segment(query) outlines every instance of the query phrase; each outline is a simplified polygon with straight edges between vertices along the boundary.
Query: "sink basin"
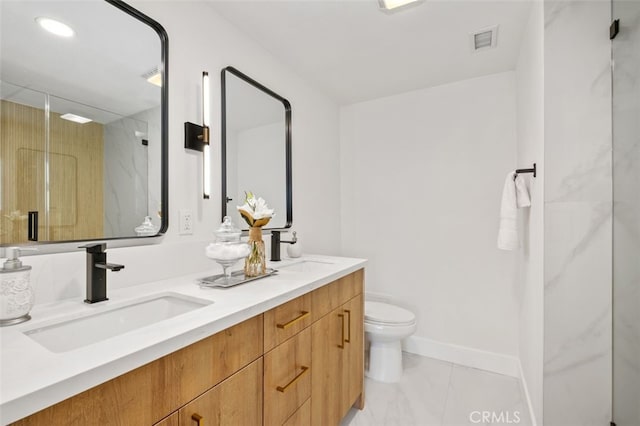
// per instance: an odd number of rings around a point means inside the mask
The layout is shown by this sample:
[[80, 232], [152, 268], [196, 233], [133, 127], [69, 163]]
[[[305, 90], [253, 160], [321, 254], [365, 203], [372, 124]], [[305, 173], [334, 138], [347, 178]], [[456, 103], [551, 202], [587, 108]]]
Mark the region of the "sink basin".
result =
[[[24, 331], [26, 335], [48, 349], [55, 353], [65, 352], [85, 346], [147, 326], [203, 307], [212, 303], [211, 301], [175, 294], [155, 295], [153, 298], [139, 299], [117, 307], [106, 307], [98, 312], [40, 327]], [[103, 308], [96, 306], [97, 309]]]
[[304, 272], [319, 272], [327, 270], [328, 267], [334, 263], [328, 262], [309, 260], [303, 260], [292, 264], [276, 267], [279, 271]]

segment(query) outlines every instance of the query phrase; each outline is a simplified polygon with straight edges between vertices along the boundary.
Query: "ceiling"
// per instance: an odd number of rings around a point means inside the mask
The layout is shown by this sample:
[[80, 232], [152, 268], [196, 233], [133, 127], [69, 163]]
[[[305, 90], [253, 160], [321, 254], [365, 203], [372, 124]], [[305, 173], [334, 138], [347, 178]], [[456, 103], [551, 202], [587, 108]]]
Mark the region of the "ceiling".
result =
[[[0, 1], [0, 81], [0, 97], [39, 108], [44, 108], [43, 92], [52, 95], [51, 108], [54, 112], [69, 112], [85, 116], [98, 122], [105, 123], [155, 107], [160, 104], [160, 88], [150, 84], [141, 76], [161, 63], [160, 39], [152, 28], [102, 0], [63, 1], [41, 0], [26, 1]], [[66, 39], [51, 34], [41, 29], [34, 19], [41, 16], [57, 19], [71, 26], [77, 32], [74, 37]]]
[[[426, 0], [393, 13], [380, 11], [376, 0], [210, 0], [208, 4], [227, 20], [258, 43], [302, 77], [340, 104], [349, 104], [428, 87], [514, 69], [517, 60], [522, 34], [528, 18], [531, 2], [523, 0], [495, 1], [469, 0]], [[498, 47], [479, 52], [472, 52], [469, 33], [498, 24]]]

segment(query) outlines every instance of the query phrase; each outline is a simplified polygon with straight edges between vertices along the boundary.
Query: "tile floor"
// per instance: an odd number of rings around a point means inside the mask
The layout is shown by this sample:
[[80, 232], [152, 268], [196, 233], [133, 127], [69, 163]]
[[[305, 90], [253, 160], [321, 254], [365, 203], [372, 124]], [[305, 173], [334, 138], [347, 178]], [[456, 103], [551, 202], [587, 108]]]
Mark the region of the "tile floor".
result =
[[[479, 425], [508, 425], [531, 426], [526, 402], [521, 390], [519, 380], [511, 377], [411, 354], [403, 353], [405, 373], [401, 382], [394, 384], [384, 384], [367, 379], [365, 385], [365, 409], [361, 411], [352, 409], [343, 422], [341, 426], [456, 426]], [[483, 412], [487, 412], [483, 422]]]

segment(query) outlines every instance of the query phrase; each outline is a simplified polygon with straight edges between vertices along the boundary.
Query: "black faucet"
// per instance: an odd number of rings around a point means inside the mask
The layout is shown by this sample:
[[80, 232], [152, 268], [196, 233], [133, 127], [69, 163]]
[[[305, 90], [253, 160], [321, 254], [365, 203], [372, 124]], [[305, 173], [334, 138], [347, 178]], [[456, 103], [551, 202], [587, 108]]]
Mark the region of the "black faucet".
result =
[[86, 249], [86, 296], [85, 303], [94, 303], [109, 300], [106, 296], [106, 271], [111, 270], [115, 272], [119, 271], [125, 267], [124, 265], [107, 263], [106, 247], [106, 243], [95, 243], [78, 247]]
[[271, 233], [271, 261], [281, 261], [280, 248], [281, 243], [295, 244], [297, 241], [296, 231], [293, 231], [293, 237], [291, 241], [281, 240], [281, 235], [280, 235], [282, 231], [272, 230]]

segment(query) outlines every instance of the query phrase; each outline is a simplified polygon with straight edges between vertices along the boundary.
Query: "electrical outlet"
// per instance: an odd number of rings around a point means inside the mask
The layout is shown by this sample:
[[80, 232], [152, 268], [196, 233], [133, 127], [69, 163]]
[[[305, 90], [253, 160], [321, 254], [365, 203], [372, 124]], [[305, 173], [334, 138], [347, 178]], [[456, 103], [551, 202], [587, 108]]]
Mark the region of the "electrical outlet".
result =
[[193, 215], [191, 210], [185, 209], [179, 210], [179, 235], [189, 235], [193, 234]]

